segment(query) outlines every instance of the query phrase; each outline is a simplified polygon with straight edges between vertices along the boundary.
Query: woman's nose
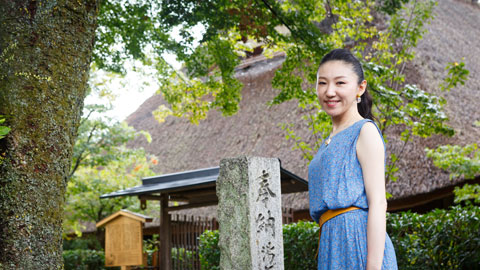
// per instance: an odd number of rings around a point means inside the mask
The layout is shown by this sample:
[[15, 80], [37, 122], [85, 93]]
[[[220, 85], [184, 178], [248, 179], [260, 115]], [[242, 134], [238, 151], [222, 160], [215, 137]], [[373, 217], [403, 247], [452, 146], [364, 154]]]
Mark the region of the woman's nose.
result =
[[335, 89], [334, 85], [330, 84], [327, 84], [326, 87], [326, 91], [325, 93], [327, 97], [331, 97], [335, 96], [336, 92], [335, 94]]

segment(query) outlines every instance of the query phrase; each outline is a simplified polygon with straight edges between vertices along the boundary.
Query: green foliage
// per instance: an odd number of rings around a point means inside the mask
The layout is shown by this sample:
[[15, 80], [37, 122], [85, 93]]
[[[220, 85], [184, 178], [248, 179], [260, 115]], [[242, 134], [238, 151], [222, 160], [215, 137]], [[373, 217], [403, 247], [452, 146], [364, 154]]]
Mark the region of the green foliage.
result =
[[174, 269], [178, 269], [193, 270], [194, 266], [193, 261], [195, 256], [195, 252], [193, 251], [187, 250], [184, 248], [172, 248], [171, 252], [172, 264], [172, 268]]
[[[84, 222], [97, 222], [107, 216], [121, 209], [128, 209], [133, 211], [140, 212], [138, 200], [133, 197], [125, 197], [106, 199], [100, 199], [100, 195], [138, 185], [141, 178], [155, 174], [150, 168], [158, 163], [155, 157], [147, 154], [143, 149], [133, 149], [125, 147], [128, 142], [137, 136], [143, 135], [142, 131], [138, 132], [124, 123], [117, 122], [111, 123], [109, 119], [101, 118], [89, 119], [93, 113], [101, 113], [107, 110], [104, 106], [91, 105], [86, 107], [86, 113], [79, 128], [77, 140], [74, 146], [72, 167], [70, 174], [70, 179], [67, 185], [64, 224], [64, 238], [69, 233], [74, 232], [80, 237]], [[146, 134], [147, 140], [150, 134]]]
[[137, 197], [123, 197], [104, 199], [98, 198], [103, 194], [138, 185], [141, 178], [154, 175], [150, 168], [152, 161], [148, 159], [144, 149], [132, 150], [125, 147], [117, 149], [118, 160], [113, 160], [104, 166], [86, 167], [80, 167], [75, 174], [70, 180], [67, 186], [67, 200], [65, 208], [65, 213], [64, 230], [67, 232], [75, 231], [79, 236], [83, 227], [80, 222], [97, 222], [111, 214], [121, 209], [128, 209], [135, 212], [141, 212]]
[[[363, 61], [366, 79], [375, 102], [374, 114], [382, 131], [386, 131], [390, 126], [399, 125], [403, 128], [402, 137], [405, 145], [415, 136], [427, 137], [436, 134], [452, 135], [453, 131], [446, 123], [448, 119], [443, 110], [445, 99], [431, 94], [415, 85], [405, 85], [406, 64], [415, 57], [414, 48], [425, 32], [425, 26], [432, 18], [435, 1], [384, 0], [378, 1], [311, 0], [303, 1], [256, 1], [246, 0], [224, 1], [164, 1], [160, 3], [126, 3], [116, 0], [102, 3], [99, 16], [99, 30], [95, 53], [95, 61], [99, 67], [120, 70], [118, 65], [129, 56], [156, 67], [161, 92], [170, 106], [160, 106], [153, 114], [160, 123], [168, 116], [187, 117], [193, 124], [205, 118], [209, 110], [216, 109], [226, 116], [236, 113], [240, 102], [242, 85], [235, 77], [235, 67], [257, 46], [261, 46], [264, 55], [269, 56], [276, 52], [284, 52], [287, 56], [281, 67], [276, 72], [271, 84], [278, 90], [278, 94], [271, 102], [272, 106], [295, 98], [306, 115], [303, 120], [315, 136], [313, 143], [300, 137], [287, 122], [284, 126], [288, 138], [293, 140], [295, 149], [302, 151], [304, 157], [309, 160], [317, 150], [321, 141], [331, 130], [329, 118], [319, 107], [314, 88], [317, 69], [322, 56], [333, 48], [348, 47]], [[440, 87], [446, 91], [465, 81], [468, 74], [462, 62], [447, 65], [448, 75]], [[389, 159], [387, 180], [395, 180], [396, 161], [405, 153], [401, 150]], [[167, 52], [175, 55], [184, 65], [182, 72], [173, 69], [162, 57]], [[177, 38], [173, 37], [172, 33], [178, 33]]]
[[455, 198], [454, 203], [458, 203], [466, 201], [468, 205], [472, 200], [476, 205], [480, 204], [480, 186], [479, 184], [469, 185], [471, 184], [466, 184], [461, 187], [456, 186], [454, 190]]
[[218, 247], [219, 235], [217, 230], [213, 231], [207, 230], [199, 236], [199, 254], [201, 269], [210, 270], [219, 270], [220, 260], [220, 251]]
[[300, 222], [285, 225], [283, 226], [284, 254], [284, 261], [285, 269], [294, 270], [317, 269], [317, 262], [315, 255], [318, 248], [318, 239], [319, 229], [318, 224], [311, 222], [298, 221]]
[[[414, 270], [414, 269], [423, 270], [480, 269], [480, 217], [480, 208], [470, 206], [464, 207], [456, 206], [446, 210], [434, 210], [423, 215], [409, 212], [396, 213], [387, 215], [387, 231], [392, 240], [395, 250], [399, 269]], [[318, 225], [313, 222], [301, 222], [283, 226], [284, 252], [285, 269], [291, 270], [296, 269], [317, 269], [315, 255], [318, 243]], [[218, 231], [206, 231], [200, 237], [200, 256], [203, 269], [219, 269], [220, 253], [218, 246]]]
[[102, 248], [101, 244], [96, 237], [92, 236], [85, 236], [81, 238], [75, 238], [68, 240], [64, 240], [63, 243], [63, 250], [74, 250], [85, 249], [98, 250], [102, 250]]
[[[193, 261], [195, 256], [195, 252], [188, 250], [184, 248], [171, 248], [172, 269], [184, 269], [189, 270], [194, 269]], [[153, 234], [152, 238], [144, 240], [143, 243], [144, 247], [142, 248], [147, 255], [147, 259], [148, 265], [152, 265], [153, 257], [154, 253], [158, 252], [160, 243], [158, 234]]]
[[[79, 166], [86, 166], [90, 167], [99, 166], [104, 166], [112, 161], [119, 160], [130, 153], [127, 151], [123, 151], [119, 148], [125, 147], [126, 143], [145, 133], [139, 132], [130, 127], [124, 122], [113, 122], [109, 119], [105, 117], [99, 117], [95, 119], [89, 119], [93, 113], [100, 114], [104, 113], [109, 109], [102, 105], [87, 105], [85, 108], [85, 116], [82, 120], [78, 130], [77, 140], [75, 142], [72, 163], [72, 167], [70, 174], [71, 177]], [[150, 134], [145, 134], [146, 139], [150, 138]]]
[[145, 55], [143, 51], [148, 43], [155, 46], [159, 41], [167, 42], [168, 38], [165, 34], [161, 32], [160, 27], [154, 27], [158, 22], [158, 18], [155, 10], [158, 8], [156, 2], [134, 1], [129, 2], [127, 1], [113, 0], [115, 1], [103, 1], [100, 5], [97, 19], [99, 27], [97, 28], [94, 53], [94, 62], [101, 68], [112, 71], [119, 72], [124, 72], [123, 65], [124, 61], [130, 58], [142, 60]]
[[448, 64], [445, 69], [449, 75], [444, 79], [444, 83], [441, 84], [440, 87], [443, 91], [448, 91], [456, 87], [459, 83], [462, 85], [464, 85], [468, 75], [469, 75], [469, 71], [465, 68], [465, 64], [463, 62], [457, 63], [459, 62], [454, 62]]
[[386, 13], [387, 14], [391, 15], [395, 14], [395, 12], [403, 6], [401, 5], [409, 2], [409, 0], [384, 0], [382, 1], [378, 1], [380, 2], [378, 8], [380, 10]]
[[[440, 146], [435, 149], [426, 148], [425, 150], [428, 157], [433, 159], [435, 166], [450, 172], [450, 178], [456, 178], [473, 179], [480, 175], [480, 152], [476, 143], [463, 146], [455, 145], [446, 145]], [[462, 187], [455, 187], [454, 191], [455, 195], [455, 202], [458, 203], [464, 201], [472, 200], [477, 203], [480, 203], [480, 184], [470, 185], [466, 184]]]
[[67, 270], [105, 270], [106, 268], [104, 267], [105, 263], [104, 251], [89, 250], [81, 249], [75, 250], [67, 250], [63, 251], [64, 269]]
[[[284, 261], [285, 269], [294, 270], [317, 269], [315, 254], [318, 247], [318, 223], [300, 221], [297, 223], [289, 224], [283, 226], [284, 254]], [[201, 265], [201, 269], [214, 270], [218, 270], [220, 263], [220, 250], [218, 246], [219, 233], [218, 230], [213, 231], [207, 230], [199, 238], [200, 242], [199, 253]]]
[[399, 269], [411, 270], [416, 269], [422, 270], [435, 269], [480, 269], [480, 207], [465, 207], [455, 206], [448, 210], [442, 210], [438, 209], [423, 215], [407, 212], [389, 215], [387, 223], [387, 229], [395, 247]]
[[4, 123], [6, 119], [5, 118], [3, 115], [0, 115], [0, 139], [4, 138], [10, 131], [12, 129], [6, 126], [3, 126]]
[[476, 143], [463, 146], [455, 145], [444, 145], [434, 149], [425, 148], [425, 150], [428, 157], [433, 159], [435, 166], [450, 172], [450, 178], [456, 178], [461, 177], [467, 179], [471, 179], [480, 174], [480, 152]]
[[[6, 120], [5, 117], [6, 116], [0, 115], [0, 140], [2, 139], [10, 132], [11, 128], [4, 126], [5, 120]], [[2, 164], [5, 158], [6, 153], [0, 151], [0, 164]], [[0, 59], [1, 61], [1, 57]]]

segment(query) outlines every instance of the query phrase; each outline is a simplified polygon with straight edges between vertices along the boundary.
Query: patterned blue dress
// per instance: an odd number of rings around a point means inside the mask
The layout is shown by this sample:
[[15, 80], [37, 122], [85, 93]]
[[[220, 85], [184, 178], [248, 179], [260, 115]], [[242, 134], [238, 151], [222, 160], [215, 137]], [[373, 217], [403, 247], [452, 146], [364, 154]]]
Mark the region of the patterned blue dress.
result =
[[[363, 124], [372, 120], [364, 119], [355, 123], [333, 136], [328, 145], [322, 144], [318, 152], [310, 164], [308, 168], [310, 212], [313, 219], [318, 223], [320, 216], [327, 210], [356, 206], [363, 209], [354, 210], [337, 216], [327, 221], [323, 226], [321, 235], [318, 259], [318, 270], [366, 269], [367, 253], [367, 227], [368, 205], [361, 167], [356, 154], [356, 143]], [[394, 248], [387, 233], [386, 238], [382, 270], [398, 270]]]

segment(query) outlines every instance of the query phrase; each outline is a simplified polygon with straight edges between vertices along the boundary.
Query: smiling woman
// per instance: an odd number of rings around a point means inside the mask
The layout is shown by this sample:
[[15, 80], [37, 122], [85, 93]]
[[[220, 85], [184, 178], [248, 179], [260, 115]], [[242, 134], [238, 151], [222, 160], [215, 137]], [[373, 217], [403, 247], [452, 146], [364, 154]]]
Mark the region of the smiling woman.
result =
[[[349, 95], [350, 99], [354, 95], [356, 95], [357, 107], [358, 113], [365, 118], [373, 119], [371, 111], [372, 99], [367, 89], [367, 83], [364, 79], [363, 70], [360, 63], [351, 53], [346, 50], [333, 50], [322, 59], [317, 75], [317, 94], [323, 108], [325, 108], [322, 103], [322, 97], [324, 102], [328, 101], [327, 108], [332, 107], [336, 107], [336, 105], [340, 100], [333, 99], [333, 91], [337, 91], [343, 95]], [[352, 105], [350, 113], [355, 113], [354, 107], [355, 103], [351, 102], [348, 103]]]
[[323, 110], [331, 117], [333, 128], [332, 132], [309, 165], [309, 180], [310, 214], [320, 225], [318, 268], [323, 270], [332, 269], [397, 269], [395, 251], [386, 230], [385, 165], [385, 151], [383, 139], [378, 128], [372, 120], [371, 109], [371, 98], [366, 90], [367, 85], [360, 62], [346, 49], [336, 49], [327, 54], [322, 60], [317, 75], [317, 96]]

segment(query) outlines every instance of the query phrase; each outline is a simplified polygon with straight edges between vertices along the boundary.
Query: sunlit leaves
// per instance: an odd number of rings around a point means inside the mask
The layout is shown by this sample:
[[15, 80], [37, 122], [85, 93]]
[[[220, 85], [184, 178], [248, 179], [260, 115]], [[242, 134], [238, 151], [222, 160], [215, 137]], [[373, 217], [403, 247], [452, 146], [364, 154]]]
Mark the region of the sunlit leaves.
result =
[[141, 184], [140, 178], [155, 175], [151, 169], [157, 162], [155, 158], [149, 158], [143, 149], [133, 150], [123, 146], [117, 148], [117, 159], [109, 159], [109, 162], [101, 166], [82, 166], [77, 169], [74, 175], [68, 183], [66, 196], [65, 217], [64, 228], [66, 233], [73, 232], [80, 234], [84, 227], [85, 222], [96, 222], [121, 209], [128, 209], [138, 212], [140, 211], [140, 205], [136, 197], [124, 197], [104, 199], [100, 199], [101, 195]]
[[466, 184], [461, 187], [456, 186], [454, 190], [455, 196], [454, 203], [459, 203], [465, 201], [470, 201], [470, 200], [477, 204], [480, 204], [480, 186], [479, 184], [469, 185], [471, 184]]
[[12, 129], [8, 127], [3, 125], [6, 119], [5, 120], [4, 116], [0, 115], [0, 139], [4, 138], [10, 131]]
[[199, 48], [186, 65], [190, 67], [191, 75], [197, 76], [187, 76], [179, 72], [174, 70], [162, 59], [158, 59], [157, 66], [159, 73], [160, 91], [170, 106], [168, 109], [163, 107], [158, 110], [154, 113], [158, 119], [171, 115], [188, 118], [193, 123], [198, 123], [198, 121], [205, 118], [208, 111], [214, 109], [221, 111], [223, 115], [228, 116], [237, 112], [241, 96], [240, 92], [243, 85], [234, 77], [235, 73], [234, 67], [239, 63], [238, 57], [234, 52], [232, 47], [228, 40], [219, 37], [206, 43], [203, 47]]
[[[2, 140], [11, 130], [11, 128], [7, 126], [5, 126], [5, 116], [1, 115], [0, 116], [0, 140]], [[5, 158], [6, 154], [5, 152], [1, 152], [0, 150], [0, 164], [2, 164]]]
[[77, 163], [84, 166], [100, 166], [108, 164], [110, 161], [119, 159], [122, 152], [118, 152], [118, 147], [125, 144], [136, 136], [137, 136], [137, 132], [133, 128], [129, 127], [125, 122], [112, 124], [102, 119], [84, 119], [78, 130], [78, 136], [74, 148], [72, 167], [72, 174]]
[[152, 167], [158, 164], [157, 158], [148, 154], [142, 149], [131, 149], [126, 147], [127, 143], [138, 136], [144, 136], [150, 143], [151, 135], [144, 131], [136, 131], [124, 122], [113, 122], [106, 117], [100, 118], [92, 118], [92, 113], [102, 114], [108, 110], [104, 105], [88, 105], [85, 109], [85, 113], [79, 128], [77, 139], [75, 143], [70, 178], [67, 186], [64, 227], [66, 233], [74, 232], [79, 235], [84, 228], [84, 222], [95, 222], [122, 208], [128, 208], [132, 210], [140, 210], [137, 198], [119, 198], [100, 200], [100, 195], [138, 185], [142, 177], [153, 175]]
[[378, 7], [377, 7], [379, 10], [384, 12], [390, 15], [392, 15], [396, 13], [396, 11], [402, 7], [402, 5], [409, 2], [409, 0], [384, 0], [382, 1], [378, 1], [379, 3]]
[[445, 123], [448, 119], [446, 115], [443, 111], [444, 99], [434, 95], [426, 93], [426, 92], [420, 89], [415, 85], [405, 85], [402, 92], [408, 101], [408, 102], [404, 107], [404, 111], [409, 115], [413, 122], [407, 122], [412, 128], [412, 134], [423, 137], [427, 137], [433, 134], [443, 134], [452, 136], [454, 134], [454, 130]]
[[[433, 159], [434, 164], [438, 167], [449, 172], [450, 174], [450, 178], [456, 178], [473, 179], [480, 174], [480, 152], [476, 143], [463, 146], [455, 145], [444, 145], [434, 149], [425, 148], [425, 150], [428, 157]], [[455, 202], [459, 202], [472, 199], [477, 203], [480, 202], [480, 184], [470, 185], [466, 184], [462, 187], [456, 187], [454, 191], [455, 195]]]
[[169, 37], [158, 30], [158, 19], [156, 16], [156, 6], [154, 2], [146, 1], [132, 1], [114, 0], [112, 1], [102, 1], [99, 12], [98, 21], [99, 26], [97, 30], [94, 54], [94, 62], [101, 68], [117, 72], [124, 72], [123, 64], [126, 59], [136, 59], [140, 60], [144, 59], [146, 45], [149, 44], [153, 45], [161, 43], [168, 43]]
[[480, 174], [480, 152], [478, 149], [478, 145], [474, 143], [465, 146], [453, 145], [447, 145], [441, 146], [436, 149], [426, 149], [427, 156], [433, 159], [435, 165], [440, 168], [449, 171], [451, 179], [461, 177], [467, 179], [473, 179], [476, 175]]
[[444, 68], [447, 72], [447, 77], [444, 78], [444, 83], [440, 84], [440, 89], [444, 91], [449, 91], [454, 88], [459, 84], [464, 85], [467, 78], [469, 74], [469, 72], [465, 67], [465, 63], [461, 62], [452, 62], [454, 63], [450, 63]]

